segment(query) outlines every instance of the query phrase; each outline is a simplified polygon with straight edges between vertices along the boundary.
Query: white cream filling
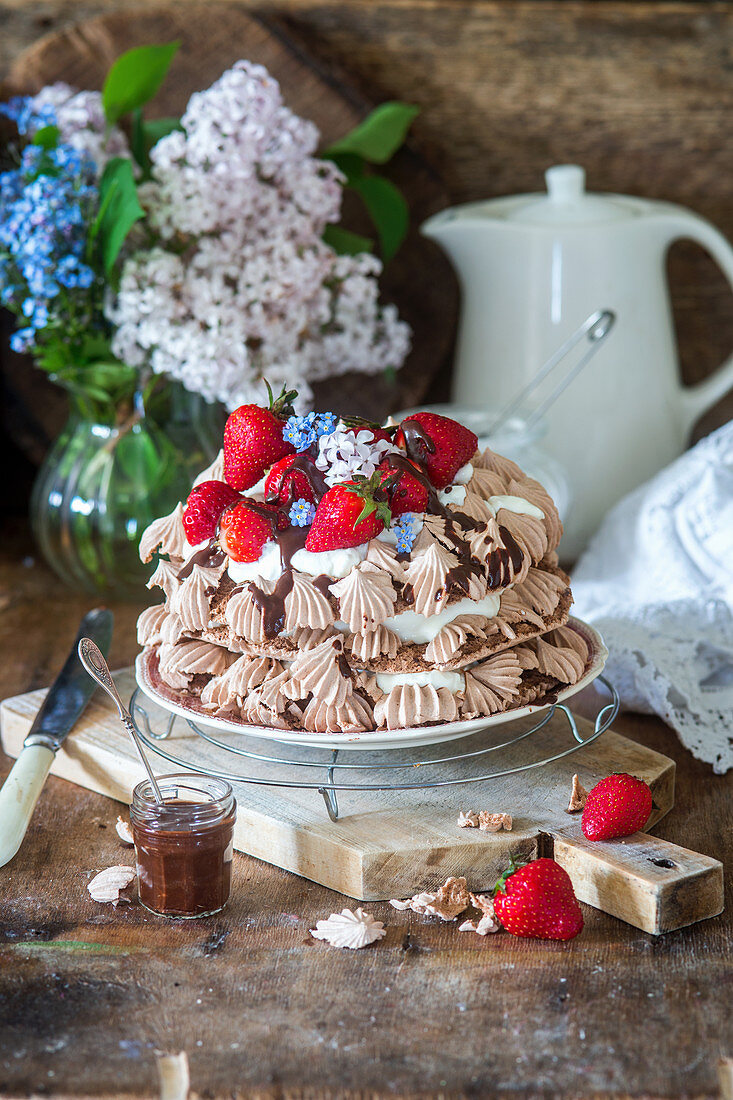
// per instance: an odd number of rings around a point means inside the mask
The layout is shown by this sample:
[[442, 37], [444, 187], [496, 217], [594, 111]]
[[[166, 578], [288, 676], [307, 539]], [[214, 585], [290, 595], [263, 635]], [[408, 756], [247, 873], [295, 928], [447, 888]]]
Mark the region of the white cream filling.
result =
[[450, 671], [428, 670], [415, 673], [376, 673], [378, 687], [387, 694], [396, 686], [401, 685], [432, 686], [436, 688], [445, 687], [454, 694], [463, 690], [465, 686], [465, 678], [461, 673]]
[[492, 618], [499, 612], [500, 598], [497, 593], [489, 593], [480, 600], [474, 600], [466, 597], [451, 605], [443, 611], [428, 617], [411, 610], [407, 610], [385, 620], [383, 625], [395, 633], [403, 642], [419, 644], [425, 644], [433, 640], [443, 627], [462, 615], [471, 614]]
[[319, 552], [311, 552], [303, 548], [297, 551], [291, 559], [292, 566], [297, 570], [315, 577], [324, 574], [336, 579], [343, 578], [355, 566], [365, 559], [368, 551], [368, 543], [364, 543], [359, 546]]
[[[298, 571], [315, 577], [324, 574], [336, 579], [344, 577], [351, 569], [366, 557], [368, 545], [364, 544], [357, 547], [314, 553], [301, 548], [292, 556], [291, 566]], [[265, 543], [260, 557], [257, 561], [249, 563], [229, 560], [227, 571], [231, 579], [238, 584], [247, 581], [277, 581], [282, 573], [282, 566], [279, 545], [274, 539]]]
[[448, 506], [459, 506], [464, 504], [467, 494], [467, 490], [465, 485], [459, 485], [455, 484], [437, 492], [437, 496], [442, 504]]
[[497, 495], [487, 498], [486, 502], [495, 515], [499, 509], [505, 509], [516, 514], [527, 515], [534, 518], [540, 519], [544, 519], [544, 512], [524, 498], [510, 495]]
[[276, 581], [282, 573], [282, 567], [279, 546], [275, 540], [270, 539], [264, 545], [260, 558], [253, 562], [239, 562], [230, 558], [228, 564], [227, 571], [231, 579], [237, 584], [249, 581]]
[[453, 485], [467, 485], [473, 475], [474, 469], [471, 463], [468, 462], [458, 470], [453, 479]]

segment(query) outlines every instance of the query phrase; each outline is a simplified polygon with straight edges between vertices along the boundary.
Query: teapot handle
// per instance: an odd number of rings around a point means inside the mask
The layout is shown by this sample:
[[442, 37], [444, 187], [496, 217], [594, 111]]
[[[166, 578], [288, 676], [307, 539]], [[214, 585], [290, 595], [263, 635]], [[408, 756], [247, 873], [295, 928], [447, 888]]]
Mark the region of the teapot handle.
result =
[[[677, 211], [663, 218], [663, 229], [667, 230], [664, 243], [667, 248], [677, 239], [689, 239], [701, 245], [716, 261], [727, 278], [733, 291], [733, 247], [717, 229], [704, 219], [692, 213], [684, 211]], [[700, 416], [733, 388], [733, 354], [707, 379], [690, 387], [680, 386], [680, 401], [686, 431], [690, 431]]]

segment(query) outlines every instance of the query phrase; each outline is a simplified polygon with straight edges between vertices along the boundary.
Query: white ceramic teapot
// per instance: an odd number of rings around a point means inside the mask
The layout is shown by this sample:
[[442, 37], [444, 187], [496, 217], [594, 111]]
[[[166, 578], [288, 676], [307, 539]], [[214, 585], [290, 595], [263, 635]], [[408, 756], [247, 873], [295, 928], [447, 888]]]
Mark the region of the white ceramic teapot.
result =
[[591, 364], [576, 378], [547, 415], [546, 448], [569, 472], [574, 503], [562, 547], [566, 558], [575, 558], [610, 506], [683, 452], [694, 421], [733, 385], [733, 358], [709, 380], [690, 388], [681, 385], [664, 259], [670, 244], [681, 237], [697, 241], [717, 260], [733, 286], [733, 249], [713, 225], [674, 204], [610, 194], [586, 194], [583, 168], [562, 164], [546, 171], [547, 194], [522, 195], [469, 204], [441, 212], [424, 223], [423, 233], [439, 242], [455, 263], [464, 294], [452, 398], [459, 404], [498, 409], [511, 399], [574, 330], [595, 310], [610, 309], [617, 314], [616, 328]]

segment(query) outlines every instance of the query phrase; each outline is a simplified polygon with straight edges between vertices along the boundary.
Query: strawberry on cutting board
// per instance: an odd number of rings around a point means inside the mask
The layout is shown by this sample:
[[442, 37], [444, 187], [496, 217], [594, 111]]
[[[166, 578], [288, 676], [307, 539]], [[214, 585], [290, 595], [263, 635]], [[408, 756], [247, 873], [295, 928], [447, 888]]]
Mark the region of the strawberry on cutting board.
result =
[[395, 437], [396, 445], [405, 447], [409, 457], [425, 468], [432, 483], [437, 489], [443, 489], [452, 483], [456, 474], [473, 456], [477, 449], [478, 437], [466, 427], [452, 419], [431, 412], [418, 412], [402, 421]]
[[271, 403], [268, 408], [253, 404], [242, 405], [231, 413], [226, 423], [224, 433], [224, 478], [233, 489], [246, 490], [260, 481], [266, 470], [284, 456], [294, 453], [294, 447], [282, 438], [286, 418], [293, 413], [292, 402], [297, 395], [296, 391], [283, 392], [274, 400], [270, 387], [266, 383]]
[[548, 858], [539, 858], [519, 867], [512, 860], [512, 867], [501, 877], [494, 891], [494, 909], [497, 917], [505, 929], [515, 936], [565, 940], [573, 939], [583, 929], [583, 917], [569, 875], [558, 863]]
[[266, 543], [288, 525], [287, 518], [273, 506], [259, 502], [243, 501], [225, 511], [221, 518], [220, 525], [219, 541], [222, 548], [235, 562], [253, 562], [258, 560]]
[[644, 827], [652, 811], [652, 796], [650, 788], [645, 782], [626, 773], [618, 773], [604, 778], [592, 788], [587, 797], [581, 820], [581, 827], [586, 838], [592, 841], [606, 840], [631, 835]]
[[305, 546], [307, 551], [318, 552], [353, 547], [369, 541], [382, 531], [391, 522], [391, 513], [380, 489], [381, 472], [377, 470], [371, 479], [356, 478], [352, 481], [337, 484], [328, 490], [318, 505]]
[[239, 498], [239, 493], [224, 482], [213, 480], [205, 481], [194, 487], [189, 495], [183, 513], [183, 524], [187, 540], [192, 546], [214, 537], [219, 520], [224, 510]]

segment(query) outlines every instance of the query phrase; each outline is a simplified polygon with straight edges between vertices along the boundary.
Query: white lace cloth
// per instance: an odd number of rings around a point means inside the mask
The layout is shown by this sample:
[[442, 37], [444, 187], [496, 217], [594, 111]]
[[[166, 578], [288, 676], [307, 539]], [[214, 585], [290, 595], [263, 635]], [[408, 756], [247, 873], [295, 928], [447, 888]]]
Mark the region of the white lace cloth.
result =
[[733, 421], [707, 437], [647, 483], [625, 498], [609, 513], [573, 573], [574, 613], [598, 626], [611, 653], [606, 674], [615, 685], [626, 708], [658, 715], [676, 730], [685, 746], [721, 774], [733, 766]]

